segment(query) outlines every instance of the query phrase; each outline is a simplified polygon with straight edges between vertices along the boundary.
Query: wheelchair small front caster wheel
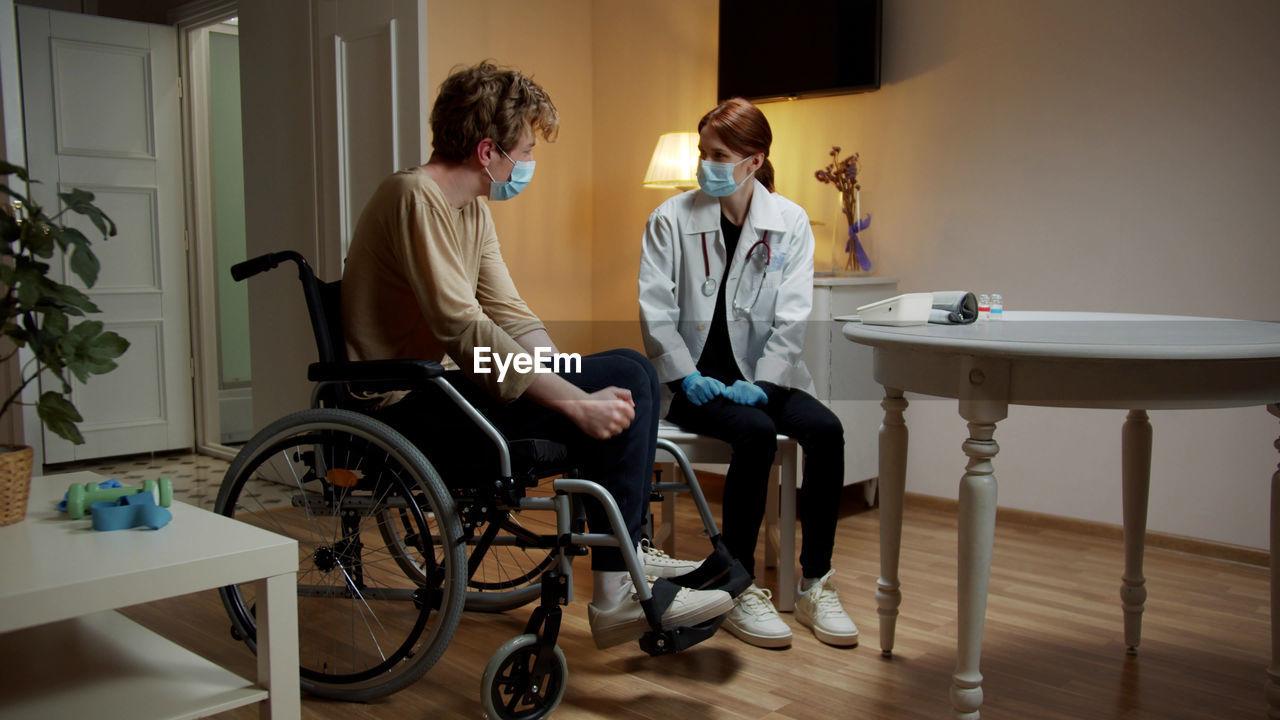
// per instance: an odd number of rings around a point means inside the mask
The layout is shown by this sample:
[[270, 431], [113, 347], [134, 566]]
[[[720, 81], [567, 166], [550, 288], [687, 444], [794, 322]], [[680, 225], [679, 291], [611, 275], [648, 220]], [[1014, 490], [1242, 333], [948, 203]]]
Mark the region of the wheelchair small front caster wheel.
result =
[[481, 690], [484, 709], [488, 717], [494, 720], [533, 720], [549, 716], [561, 702], [567, 686], [567, 662], [559, 646], [552, 646], [553, 657], [545, 675], [539, 678], [533, 678], [533, 670], [539, 648], [537, 635], [524, 634], [507, 641], [494, 654], [487, 664], [482, 677]]

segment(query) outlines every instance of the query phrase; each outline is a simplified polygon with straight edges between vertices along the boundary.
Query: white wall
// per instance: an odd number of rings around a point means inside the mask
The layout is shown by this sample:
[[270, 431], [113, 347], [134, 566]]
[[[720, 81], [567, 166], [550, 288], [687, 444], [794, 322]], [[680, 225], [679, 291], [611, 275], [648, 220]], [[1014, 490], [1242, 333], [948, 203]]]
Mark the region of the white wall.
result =
[[[811, 179], [833, 144], [861, 152], [864, 167], [862, 205], [876, 217], [868, 235], [881, 259], [880, 273], [901, 278], [901, 291], [962, 288], [1004, 293], [1008, 309], [1158, 312], [1280, 320], [1280, 257], [1273, 198], [1280, 182], [1280, 4], [1267, 0], [1171, 3], [1163, 0], [965, 0], [894, 0], [885, 3], [883, 89], [871, 94], [764, 105], [774, 128], [778, 187], [823, 220], [834, 216], [835, 192]], [[1268, 547], [1269, 478], [1276, 468], [1276, 421], [1262, 408], [1205, 412], [1153, 412], [1155, 436], [1149, 529], [1262, 548]], [[1001, 505], [1119, 524], [1119, 433], [1124, 413], [1014, 408], [995, 433], [1002, 450], [995, 461]], [[959, 446], [966, 432], [952, 402], [914, 402], [907, 414], [911, 433], [908, 491], [955, 498], [965, 461]]]

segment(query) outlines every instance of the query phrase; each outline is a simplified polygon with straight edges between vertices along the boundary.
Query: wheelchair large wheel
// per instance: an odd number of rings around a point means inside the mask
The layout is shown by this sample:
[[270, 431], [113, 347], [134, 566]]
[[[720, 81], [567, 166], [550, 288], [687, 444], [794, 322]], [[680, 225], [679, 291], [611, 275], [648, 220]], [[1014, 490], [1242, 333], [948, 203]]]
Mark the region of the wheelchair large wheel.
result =
[[[303, 690], [318, 696], [362, 702], [392, 693], [421, 678], [446, 650], [463, 609], [466, 577], [465, 549], [453, 503], [434, 469], [421, 453], [387, 425], [354, 412], [314, 408], [282, 418], [255, 435], [228, 469], [215, 506], [216, 512], [297, 539], [299, 548], [298, 601], [300, 673]], [[255, 647], [255, 596], [251, 583], [219, 589], [236, 633]], [[288, 500], [273, 504], [267, 499], [282, 494]], [[419, 569], [412, 577], [404, 572], [405, 565]]]
[[[495, 511], [467, 541], [468, 565], [466, 609], [481, 612], [504, 612], [521, 607], [540, 598], [540, 580], [543, 573], [551, 568], [558, 556], [555, 544], [557, 537], [555, 512], [548, 510], [522, 511]], [[398, 553], [397, 558], [408, 577], [423, 578], [423, 569], [416, 564], [413, 553]], [[386, 543], [393, 546], [401, 543], [404, 532], [397, 521], [382, 526]], [[555, 495], [548, 482], [525, 491], [527, 497], [551, 497]], [[458, 507], [475, 507], [484, 503], [465, 496], [458, 499]]]
[[563, 698], [567, 685], [568, 667], [563, 653], [558, 646], [551, 646], [552, 656], [545, 675], [535, 678], [533, 672], [538, 650], [538, 637], [532, 634], [525, 634], [516, 637], [503, 644], [490, 659], [482, 676], [481, 688], [483, 705], [488, 717], [497, 720], [533, 720], [546, 717], [554, 711]]

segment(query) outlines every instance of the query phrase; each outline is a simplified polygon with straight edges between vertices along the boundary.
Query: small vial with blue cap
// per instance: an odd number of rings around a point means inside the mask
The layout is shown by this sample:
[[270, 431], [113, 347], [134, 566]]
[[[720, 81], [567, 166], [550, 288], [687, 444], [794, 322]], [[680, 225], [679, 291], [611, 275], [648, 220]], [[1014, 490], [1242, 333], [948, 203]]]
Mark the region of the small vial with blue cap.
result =
[[997, 321], [1004, 319], [1003, 313], [1004, 311], [1002, 294], [998, 293], [993, 293], [990, 297], [990, 320]]

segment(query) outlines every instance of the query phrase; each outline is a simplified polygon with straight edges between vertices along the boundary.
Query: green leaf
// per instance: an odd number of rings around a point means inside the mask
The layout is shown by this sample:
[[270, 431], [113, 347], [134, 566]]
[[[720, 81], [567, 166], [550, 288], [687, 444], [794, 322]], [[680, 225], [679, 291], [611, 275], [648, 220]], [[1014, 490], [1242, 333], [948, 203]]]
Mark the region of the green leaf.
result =
[[71, 253], [69, 264], [70, 269], [79, 277], [86, 287], [92, 287], [96, 283], [100, 269], [100, 263], [92, 251], [85, 245], [77, 245]]
[[80, 189], [74, 189], [70, 192], [58, 194], [67, 208], [89, 218], [105, 237], [115, 236], [117, 232], [115, 223], [100, 209], [93, 204], [94, 195], [90, 192]]
[[48, 308], [43, 311], [43, 320], [41, 324], [41, 329], [48, 335], [55, 337], [60, 337], [68, 332], [68, 319], [66, 314], [58, 308]]
[[114, 332], [106, 331], [94, 338], [88, 349], [91, 356], [100, 359], [114, 359], [119, 357], [127, 351], [131, 344], [121, 336]]
[[79, 290], [69, 285], [60, 284], [44, 277], [41, 288], [44, 298], [49, 306], [56, 306], [73, 315], [81, 315], [100, 312], [99, 308], [92, 301], [89, 297]]
[[44, 425], [52, 432], [75, 444], [84, 444], [84, 438], [78, 430], [76, 423], [83, 422], [83, 418], [73, 405], [61, 394], [53, 391], [47, 391], [41, 395], [37, 403], [37, 412]]
[[15, 174], [23, 180], [30, 182], [25, 167], [12, 164], [4, 160], [0, 160], [0, 176], [6, 176]]
[[121, 355], [128, 347], [128, 342], [113, 332], [103, 332], [104, 324], [98, 321], [83, 321], [70, 329], [61, 339], [58, 344], [60, 352], [66, 360], [66, 365], [80, 382], [87, 382], [90, 375], [107, 373], [118, 366], [113, 360]]
[[45, 258], [51, 257], [55, 246], [55, 233], [48, 223], [34, 221], [21, 224], [20, 229], [21, 244], [34, 255]]

